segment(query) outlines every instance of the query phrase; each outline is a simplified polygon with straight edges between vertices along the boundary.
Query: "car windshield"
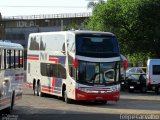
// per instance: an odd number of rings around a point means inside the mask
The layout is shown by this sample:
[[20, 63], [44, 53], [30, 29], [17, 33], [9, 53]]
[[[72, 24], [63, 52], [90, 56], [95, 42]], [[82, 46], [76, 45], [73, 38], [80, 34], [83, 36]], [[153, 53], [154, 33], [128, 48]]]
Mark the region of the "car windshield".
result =
[[82, 83], [95, 84], [105, 84], [114, 83], [118, 81], [119, 77], [119, 66], [117, 62], [107, 63], [95, 63], [89, 62], [79, 61], [79, 66], [78, 70], [79, 68], [78, 77], [78, 81]]
[[127, 79], [128, 80], [146, 80], [146, 74], [134, 74], [130, 75]]

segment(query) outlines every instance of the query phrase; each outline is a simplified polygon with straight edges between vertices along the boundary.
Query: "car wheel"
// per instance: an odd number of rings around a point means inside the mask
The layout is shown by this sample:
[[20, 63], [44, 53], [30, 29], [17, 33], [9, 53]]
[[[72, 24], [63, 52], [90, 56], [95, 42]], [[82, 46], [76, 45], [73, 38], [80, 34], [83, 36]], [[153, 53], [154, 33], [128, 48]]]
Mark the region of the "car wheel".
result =
[[160, 86], [157, 86], [155, 90], [156, 94], [160, 94]]
[[134, 92], [134, 89], [129, 89], [129, 92], [132, 93]]
[[146, 87], [142, 87], [141, 90], [142, 93], [146, 93], [147, 89]]

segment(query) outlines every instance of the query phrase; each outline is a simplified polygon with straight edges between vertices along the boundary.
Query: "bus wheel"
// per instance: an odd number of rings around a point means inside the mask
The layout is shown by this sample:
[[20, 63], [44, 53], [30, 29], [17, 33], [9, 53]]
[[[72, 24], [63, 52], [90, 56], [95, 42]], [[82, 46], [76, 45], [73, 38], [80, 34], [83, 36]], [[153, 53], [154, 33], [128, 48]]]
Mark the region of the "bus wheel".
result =
[[15, 91], [13, 91], [12, 95], [11, 106], [11, 110], [13, 110], [13, 107], [15, 103]]
[[100, 102], [103, 104], [107, 104], [107, 101], [105, 100]]
[[64, 94], [64, 101], [67, 103], [71, 103], [71, 98], [70, 100], [67, 96], [67, 91], [65, 89]]
[[43, 97], [44, 96], [44, 92], [43, 94], [41, 90], [41, 85], [40, 81], [38, 81], [37, 86], [37, 96], [39, 96]]
[[37, 91], [36, 90], [36, 80], [34, 78], [33, 83], [33, 93], [35, 96]]
[[12, 114], [10, 113], [12, 112], [15, 101], [15, 92], [14, 90], [12, 94], [10, 106], [7, 108], [6, 108], [4, 112], [8, 114]]

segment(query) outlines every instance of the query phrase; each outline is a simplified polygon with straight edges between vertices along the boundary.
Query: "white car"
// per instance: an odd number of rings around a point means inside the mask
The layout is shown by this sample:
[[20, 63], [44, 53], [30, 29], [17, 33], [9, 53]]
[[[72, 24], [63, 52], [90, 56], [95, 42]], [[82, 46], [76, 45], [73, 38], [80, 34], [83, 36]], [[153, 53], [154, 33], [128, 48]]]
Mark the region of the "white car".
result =
[[144, 67], [133, 67], [129, 68], [126, 72], [126, 77], [130, 76], [128, 75], [137, 74], [146, 73], [146, 68]]

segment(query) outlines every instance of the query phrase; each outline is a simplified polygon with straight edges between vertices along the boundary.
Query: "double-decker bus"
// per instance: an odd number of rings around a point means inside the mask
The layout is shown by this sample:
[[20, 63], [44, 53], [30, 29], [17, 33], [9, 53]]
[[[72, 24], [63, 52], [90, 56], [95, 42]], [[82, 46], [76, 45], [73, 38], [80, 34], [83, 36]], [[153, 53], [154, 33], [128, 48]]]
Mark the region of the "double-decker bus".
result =
[[118, 101], [120, 96], [120, 86], [119, 82], [120, 74], [120, 57], [119, 48], [116, 36], [114, 34], [107, 32], [81, 31], [64, 31], [60, 32], [51, 32], [37, 33], [33, 33], [29, 35], [27, 55], [27, 80], [29, 85], [33, 87], [34, 94], [42, 97], [45, 93], [62, 97], [64, 101], [68, 103], [72, 100], [100, 101], [105, 104], [108, 101]]
[[6, 113], [10, 113], [12, 110], [14, 105], [17, 100], [22, 98], [22, 88], [24, 76], [23, 61], [23, 47], [19, 44], [9, 42], [1, 41], [0, 42], [0, 111], [5, 110]]

